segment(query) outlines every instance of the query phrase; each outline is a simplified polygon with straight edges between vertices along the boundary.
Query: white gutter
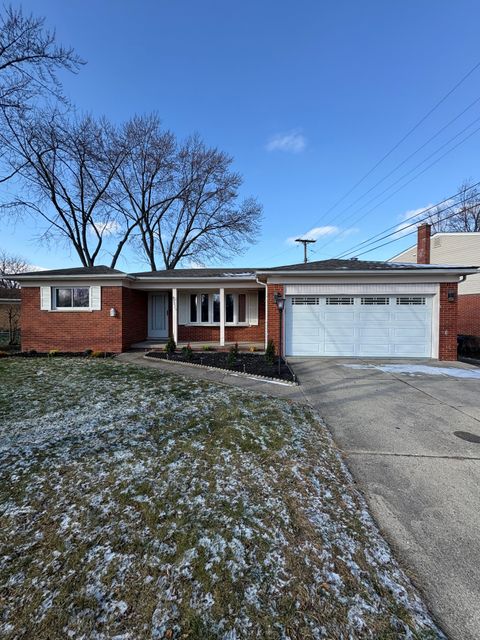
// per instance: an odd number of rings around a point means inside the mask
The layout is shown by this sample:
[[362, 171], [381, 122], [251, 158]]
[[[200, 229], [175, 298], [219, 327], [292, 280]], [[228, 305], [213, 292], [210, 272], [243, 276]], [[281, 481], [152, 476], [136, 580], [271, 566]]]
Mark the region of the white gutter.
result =
[[48, 272], [39, 272], [39, 275], [19, 275], [11, 276], [11, 279], [17, 281], [34, 281], [67, 280], [92, 280], [90, 279], [99, 280], [135, 280], [136, 278], [127, 274], [84, 274], [62, 275], [49, 274]]
[[424, 269], [420, 268], [408, 269], [366, 270], [312, 270], [299, 270], [295, 271], [291, 270], [277, 271], [258, 271], [256, 276], [263, 275], [272, 277], [277, 276], [288, 276], [297, 277], [307, 275], [320, 277], [327, 276], [341, 276], [354, 277], [358, 275], [369, 275], [373, 276], [380, 275], [410, 275], [414, 274], [418, 275], [427, 273], [436, 275], [453, 273], [462, 274], [471, 274], [478, 273], [480, 269], [475, 267], [467, 267], [463, 268], [461, 266], [448, 268], [432, 268]]
[[257, 283], [257, 284], [261, 285], [265, 287], [265, 349], [267, 348], [268, 340], [268, 285], [269, 284], [261, 282], [257, 277], [255, 279]]

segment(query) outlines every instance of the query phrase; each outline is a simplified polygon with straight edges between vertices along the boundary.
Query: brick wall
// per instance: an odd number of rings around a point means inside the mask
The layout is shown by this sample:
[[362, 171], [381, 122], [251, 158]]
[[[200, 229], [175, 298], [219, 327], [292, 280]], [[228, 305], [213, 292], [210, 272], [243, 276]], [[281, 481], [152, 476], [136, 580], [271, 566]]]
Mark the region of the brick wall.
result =
[[[41, 352], [57, 348], [61, 351], [81, 351], [87, 349], [117, 352], [122, 351], [122, 287], [102, 287], [102, 309], [98, 311], [62, 312], [45, 311], [40, 309], [40, 287], [21, 288], [22, 304], [21, 315], [22, 337], [22, 351], [34, 349]], [[118, 312], [117, 317], [110, 317], [110, 310], [113, 306]]]
[[480, 294], [467, 294], [458, 296], [458, 333], [464, 335], [469, 335], [480, 336]]
[[[131, 343], [145, 339], [147, 332], [147, 293], [117, 286], [103, 286], [101, 290], [102, 302], [100, 311], [59, 311], [57, 312], [40, 310], [40, 288], [36, 287], [21, 289], [22, 303], [21, 317], [22, 329], [22, 350], [34, 349], [40, 352], [56, 349], [73, 352], [91, 349], [117, 353], [128, 348]], [[110, 317], [110, 308], [116, 308], [117, 317]]]
[[178, 325], [178, 338], [179, 342], [212, 342], [220, 340], [220, 328], [217, 326], [202, 326], [198, 325], [194, 326], [182, 325]]
[[448, 302], [448, 292], [454, 292], [456, 297], [458, 290], [458, 283], [440, 283], [440, 303], [439, 326], [439, 360], [457, 360], [457, 344], [458, 302], [457, 296], [454, 302]]
[[417, 234], [417, 263], [422, 264], [430, 264], [431, 240], [431, 225], [424, 223], [418, 227]]
[[[268, 321], [268, 333], [267, 338], [268, 340], [272, 339], [275, 345], [276, 352], [280, 353], [279, 344], [280, 318], [280, 314], [274, 299], [274, 294], [277, 293], [284, 295], [284, 286], [276, 284], [272, 285], [269, 284], [267, 290]], [[285, 310], [283, 314], [285, 320]]]
[[147, 338], [148, 330], [147, 324], [148, 318], [148, 295], [146, 292], [122, 287], [122, 305], [123, 315], [122, 350], [128, 349], [132, 343], [143, 341]]

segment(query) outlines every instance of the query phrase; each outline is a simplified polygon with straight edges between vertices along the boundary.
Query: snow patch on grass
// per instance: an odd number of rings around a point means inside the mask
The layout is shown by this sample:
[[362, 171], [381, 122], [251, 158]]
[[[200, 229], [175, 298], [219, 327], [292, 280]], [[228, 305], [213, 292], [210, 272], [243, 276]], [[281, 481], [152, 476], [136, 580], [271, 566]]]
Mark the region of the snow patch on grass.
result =
[[308, 408], [238, 390], [110, 362], [55, 360], [11, 360], [0, 363], [0, 529], [4, 540], [0, 560], [0, 587], [4, 596], [0, 635], [7, 637], [120, 639], [155, 638], [214, 638], [236, 640], [255, 638], [443, 638], [381, 537], [323, 425]]

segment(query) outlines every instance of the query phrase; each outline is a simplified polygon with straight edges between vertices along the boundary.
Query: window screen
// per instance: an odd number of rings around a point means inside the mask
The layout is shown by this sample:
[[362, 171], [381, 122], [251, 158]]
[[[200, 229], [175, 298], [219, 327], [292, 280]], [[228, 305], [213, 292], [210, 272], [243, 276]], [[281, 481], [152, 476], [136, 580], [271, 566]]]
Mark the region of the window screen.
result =
[[387, 297], [373, 296], [369, 296], [365, 297], [361, 297], [361, 304], [364, 305], [388, 305], [389, 303], [389, 298]]
[[302, 297], [293, 297], [292, 300], [292, 305], [319, 305], [319, 297], [311, 296], [304, 296]]
[[336, 305], [334, 306], [341, 305], [353, 305], [354, 303], [354, 299], [353, 297], [341, 296], [330, 296], [326, 298], [326, 304], [329, 305]]
[[397, 305], [405, 305], [409, 306], [420, 305], [425, 305], [426, 303], [426, 298], [424, 297], [402, 296], [404, 297], [397, 297], [396, 302]]

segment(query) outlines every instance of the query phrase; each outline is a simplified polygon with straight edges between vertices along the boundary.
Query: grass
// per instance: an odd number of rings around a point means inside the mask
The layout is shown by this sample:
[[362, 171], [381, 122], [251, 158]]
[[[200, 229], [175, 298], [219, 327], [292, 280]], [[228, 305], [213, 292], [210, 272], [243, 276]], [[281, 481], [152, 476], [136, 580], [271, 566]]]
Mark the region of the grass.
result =
[[376, 529], [319, 419], [306, 407], [229, 388], [108, 361], [58, 359], [0, 360], [0, 637], [42, 640], [69, 638], [136, 640], [143, 638], [235, 639], [400, 638], [442, 638]]

